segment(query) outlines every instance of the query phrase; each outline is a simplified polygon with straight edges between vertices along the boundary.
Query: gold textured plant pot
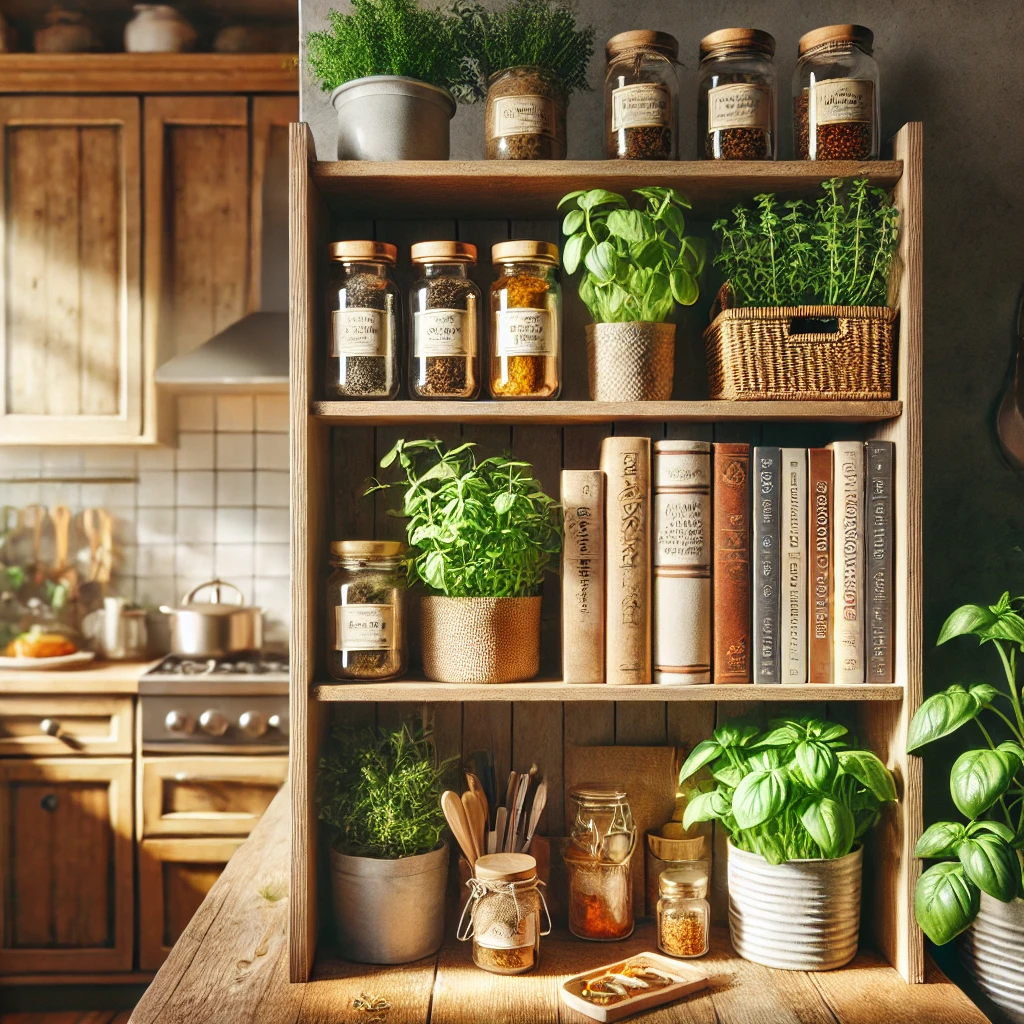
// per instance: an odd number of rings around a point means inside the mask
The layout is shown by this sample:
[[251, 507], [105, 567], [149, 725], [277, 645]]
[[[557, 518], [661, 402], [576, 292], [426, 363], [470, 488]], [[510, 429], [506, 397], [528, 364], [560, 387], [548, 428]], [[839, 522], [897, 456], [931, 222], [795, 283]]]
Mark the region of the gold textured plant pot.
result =
[[675, 325], [666, 323], [628, 322], [587, 324], [586, 329], [588, 361], [589, 392], [591, 400], [615, 402], [636, 401], [663, 401], [671, 399], [674, 371]]
[[454, 598], [439, 596], [428, 596], [421, 599], [421, 648], [424, 673], [430, 680], [449, 683], [509, 683], [533, 678], [539, 672], [541, 597], [510, 598]]

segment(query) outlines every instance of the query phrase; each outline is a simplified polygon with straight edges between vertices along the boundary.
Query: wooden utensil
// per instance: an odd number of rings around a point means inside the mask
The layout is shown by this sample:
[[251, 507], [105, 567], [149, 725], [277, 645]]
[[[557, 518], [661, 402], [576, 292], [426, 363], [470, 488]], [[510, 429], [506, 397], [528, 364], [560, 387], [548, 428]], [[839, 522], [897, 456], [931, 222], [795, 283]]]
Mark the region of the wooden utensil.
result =
[[100, 541], [99, 566], [96, 580], [102, 584], [109, 583], [112, 574], [113, 554], [113, 528], [114, 522], [113, 517], [103, 508], [97, 510], [97, 516], [99, 524]]
[[542, 813], [546, 804], [547, 790], [547, 779], [543, 778], [537, 787], [529, 817], [529, 822], [523, 846], [523, 852], [528, 853]]
[[478, 858], [483, 855], [485, 849], [484, 836], [484, 820], [481, 810], [481, 806], [474, 793], [468, 790], [462, 794], [462, 801], [466, 815], [476, 856]]
[[28, 507], [27, 512], [31, 513], [32, 519], [32, 544], [33, 548], [32, 563], [35, 583], [38, 587], [43, 583], [47, 575], [41, 559], [42, 541], [42, 534], [47, 516], [46, 510], [42, 505], [34, 504]]
[[496, 852], [505, 852], [505, 838], [507, 826], [507, 812], [506, 807], [502, 806], [497, 809], [495, 821]]
[[513, 852], [517, 852], [519, 848], [519, 835], [527, 793], [529, 788], [530, 777], [528, 773], [524, 773], [520, 777], [515, 801], [513, 818], [510, 830], [510, 844], [508, 849]]
[[449, 790], [441, 794], [441, 807], [451, 830], [464, 855], [471, 865], [475, 865], [476, 855], [472, 834], [463, 803], [458, 794]]
[[473, 795], [480, 810], [480, 847], [482, 853], [487, 852], [487, 835], [490, 816], [490, 810], [487, 797], [480, 779], [476, 774], [467, 772], [466, 779], [469, 790]]

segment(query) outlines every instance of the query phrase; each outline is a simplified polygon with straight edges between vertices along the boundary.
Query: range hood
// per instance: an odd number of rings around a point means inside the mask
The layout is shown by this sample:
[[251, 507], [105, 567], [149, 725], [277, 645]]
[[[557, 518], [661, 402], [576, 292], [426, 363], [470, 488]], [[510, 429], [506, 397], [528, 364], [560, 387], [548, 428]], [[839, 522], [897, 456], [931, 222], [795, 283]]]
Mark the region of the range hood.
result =
[[157, 368], [154, 379], [161, 390], [173, 392], [287, 391], [289, 375], [288, 277], [288, 156], [286, 131], [270, 131], [262, 197], [261, 308], [224, 329], [193, 350], [176, 356]]

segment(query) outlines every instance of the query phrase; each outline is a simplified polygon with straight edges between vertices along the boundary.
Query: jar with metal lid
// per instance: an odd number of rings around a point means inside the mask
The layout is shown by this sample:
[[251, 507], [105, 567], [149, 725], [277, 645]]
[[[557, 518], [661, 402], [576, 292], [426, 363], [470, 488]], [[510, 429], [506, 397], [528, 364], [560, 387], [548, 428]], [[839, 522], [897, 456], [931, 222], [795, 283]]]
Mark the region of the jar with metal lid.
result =
[[678, 57], [678, 41], [668, 33], [646, 30], [632, 30], [614, 35], [606, 44], [605, 118], [607, 139], [607, 155], [612, 158], [648, 160], [678, 158], [678, 80], [676, 72]]
[[558, 246], [548, 242], [519, 240], [499, 243], [491, 247], [496, 279], [490, 289], [491, 323], [490, 388], [494, 398], [544, 399], [556, 398], [560, 390], [561, 372], [561, 290], [557, 275], [559, 260]]
[[537, 876], [536, 858], [524, 853], [487, 854], [477, 859], [473, 877], [469, 880], [470, 894], [459, 923], [458, 938], [464, 941], [472, 937], [473, 962], [480, 968], [496, 974], [520, 974], [535, 968], [539, 962], [540, 938], [551, 933], [551, 922]]
[[517, 66], [496, 72], [489, 77], [485, 111], [486, 158], [505, 160], [564, 159], [566, 155], [566, 119], [567, 99], [564, 87], [556, 74], [548, 69], [531, 66]]
[[673, 957], [685, 958], [698, 957], [707, 954], [709, 947], [710, 908], [706, 898], [708, 886], [708, 877], [702, 866], [665, 870], [659, 878], [659, 899], [657, 907], [658, 945], [661, 951]]
[[699, 155], [711, 159], [738, 160], [773, 160], [776, 155], [776, 85], [773, 61], [775, 42], [772, 35], [755, 29], [732, 28], [715, 31], [700, 42], [700, 75], [698, 91], [698, 139]]
[[406, 639], [406, 598], [407, 576], [404, 544], [396, 541], [336, 541], [331, 544], [330, 563], [332, 570], [326, 584], [327, 621], [325, 630], [327, 642], [326, 662], [330, 675], [337, 680], [384, 680], [399, 677], [407, 670], [408, 662]]
[[799, 42], [799, 58], [793, 81], [795, 153], [798, 159], [823, 160], [860, 160], [877, 158], [879, 154], [879, 69], [872, 52], [874, 34], [867, 28], [857, 25], [835, 25], [817, 29], [804, 35]]
[[398, 290], [389, 273], [398, 258], [395, 245], [367, 240], [333, 242], [330, 248], [331, 262], [327, 293], [327, 356], [325, 392], [327, 398], [391, 398], [397, 395], [400, 384], [398, 344], [400, 298]]

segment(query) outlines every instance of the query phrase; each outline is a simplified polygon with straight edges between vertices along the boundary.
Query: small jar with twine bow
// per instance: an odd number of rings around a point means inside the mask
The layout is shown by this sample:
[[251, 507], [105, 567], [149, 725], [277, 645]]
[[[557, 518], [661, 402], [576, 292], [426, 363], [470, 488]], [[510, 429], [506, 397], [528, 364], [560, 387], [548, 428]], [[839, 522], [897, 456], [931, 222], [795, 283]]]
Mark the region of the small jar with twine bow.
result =
[[537, 875], [535, 859], [531, 855], [516, 853], [487, 854], [476, 861], [474, 876], [468, 882], [470, 894], [460, 920], [457, 935], [462, 942], [472, 938], [474, 964], [492, 973], [508, 975], [523, 973], [532, 969], [539, 963], [540, 938], [551, 933], [551, 921]]

